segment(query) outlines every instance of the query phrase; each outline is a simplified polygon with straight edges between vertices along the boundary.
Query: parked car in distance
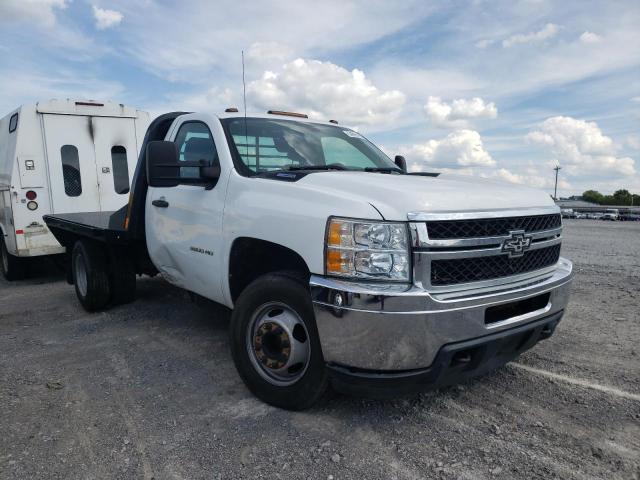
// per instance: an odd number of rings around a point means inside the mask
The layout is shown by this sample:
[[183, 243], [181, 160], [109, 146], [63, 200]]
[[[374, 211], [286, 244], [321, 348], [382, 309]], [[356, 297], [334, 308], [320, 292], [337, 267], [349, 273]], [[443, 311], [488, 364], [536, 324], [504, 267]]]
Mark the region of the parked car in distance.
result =
[[137, 152], [149, 123], [149, 114], [120, 104], [82, 100], [52, 100], [19, 107], [0, 120], [0, 266], [5, 279], [12, 280], [20, 278], [25, 274], [24, 258], [64, 253], [65, 249], [50, 232], [42, 220], [43, 215], [54, 213], [69, 213], [83, 211], [114, 211], [126, 201], [136, 164]]
[[160, 274], [172, 284], [232, 309], [229, 341], [236, 368], [249, 389], [265, 402], [287, 409], [303, 409], [315, 404], [331, 386], [343, 392], [376, 397], [395, 396], [459, 382], [502, 365], [553, 334], [567, 306], [573, 273], [571, 262], [561, 257], [562, 227], [560, 210], [544, 191], [449, 174], [407, 173], [404, 158], [396, 156], [395, 163], [361, 134], [334, 123], [311, 120], [300, 114], [281, 112], [244, 116], [235, 110], [218, 115], [174, 112], [160, 116], [151, 123], [144, 141], [128, 204], [113, 214], [92, 212], [44, 216], [48, 227], [67, 250], [77, 297], [88, 312], [135, 299], [136, 274]]
[[601, 218], [602, 220], [615, 221], [619, 220], [620, 215], [618, 209], [607, 209]]

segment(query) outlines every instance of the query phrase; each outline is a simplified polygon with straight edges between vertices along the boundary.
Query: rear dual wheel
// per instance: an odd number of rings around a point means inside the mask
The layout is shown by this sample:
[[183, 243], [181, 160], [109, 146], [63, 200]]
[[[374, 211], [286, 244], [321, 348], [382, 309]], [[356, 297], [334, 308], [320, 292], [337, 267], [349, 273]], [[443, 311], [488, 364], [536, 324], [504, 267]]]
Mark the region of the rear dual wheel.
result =
[[85, 240], [79, 240], [75, 245], [72, 254], [71, 264], [73, 281], [78, 299], [84, 308], [90, 312], [104, 309], [108, 304], [115, 305], [131, 302], [135, 299], [136, 285], [135, 271], [132, 264], [125, 251], [114, 251], [109, 259], [107, 249], [100, 244]]
[[230, 334], [233, 359], [239, 374], [249, 389], [260, 399], [275, 406], [291, 410], [302, 410], [310, 407], [323, 397], [328, 388], [327, 374], [322, 354], [309, 291], [297, 278], [284, 274], [266, 274], [253, 282], [239, 296], [231, 319]]
[[111, 296], [111, 287], [108, 274], [106, 253], [104, 249], [92, 242], [81, 240], [76, 243], [73, 249], [71, 263], [73, 278], [77, 297], [82, 305], [87, 311], [91, 312], [99, 310], [105, 307], [109, 301]]

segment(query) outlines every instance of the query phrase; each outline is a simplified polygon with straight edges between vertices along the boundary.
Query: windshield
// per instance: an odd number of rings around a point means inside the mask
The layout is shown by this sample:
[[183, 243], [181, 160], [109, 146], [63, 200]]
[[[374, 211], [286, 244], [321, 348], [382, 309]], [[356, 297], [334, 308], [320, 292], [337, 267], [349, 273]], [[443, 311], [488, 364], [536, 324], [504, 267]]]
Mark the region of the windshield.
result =
[[287, 120], [260, 118], [247, 118], [245, 124], [245, 118], [231, 118], [221, 120], [232, 145], [232, 152], [245, 168], [246, 174], [256, 174], [273, 171], [306, 169], [368, 170], [372, 171], [385, 170], [401, 171], [387, 156], [374, 145], [355, 131], [342, 127]]

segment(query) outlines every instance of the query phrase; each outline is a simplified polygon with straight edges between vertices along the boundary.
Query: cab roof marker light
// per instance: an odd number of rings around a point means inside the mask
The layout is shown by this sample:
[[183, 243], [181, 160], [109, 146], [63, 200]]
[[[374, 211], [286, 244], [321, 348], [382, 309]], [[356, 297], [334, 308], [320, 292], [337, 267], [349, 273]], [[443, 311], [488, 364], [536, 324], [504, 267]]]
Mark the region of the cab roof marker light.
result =
[[301, 118], [309, 118], [307, 114], [304, 114], [295, 112], [291, 112], [272, 110], [268, 110], [267, 113], [269, 114], [276, 115], [289, 116]]
[[105, 104], [96, 102], [88, 101], [77, 101], [76, 100], [75, 105], [82, 106], [96, 106], [103, 107], [104, 105]]

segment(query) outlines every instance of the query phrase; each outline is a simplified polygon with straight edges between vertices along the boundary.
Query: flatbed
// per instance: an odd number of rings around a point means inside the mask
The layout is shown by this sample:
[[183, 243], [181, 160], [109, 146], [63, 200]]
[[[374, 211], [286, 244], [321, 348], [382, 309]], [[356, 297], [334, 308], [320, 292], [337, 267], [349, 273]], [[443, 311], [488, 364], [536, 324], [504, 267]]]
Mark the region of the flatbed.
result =
[[100, 212], [87, 212], [52, 215], [46, 215], [42, 217], [54, 234], [63, 235], [63, 232], [69, 232], [80, 236], [89, 237], [96, 240], [118, 243], [126, 242], [128, 239], [128, 233], [123, 224], [113, 218], [115, 212], [111, 211], [104, 211]]

